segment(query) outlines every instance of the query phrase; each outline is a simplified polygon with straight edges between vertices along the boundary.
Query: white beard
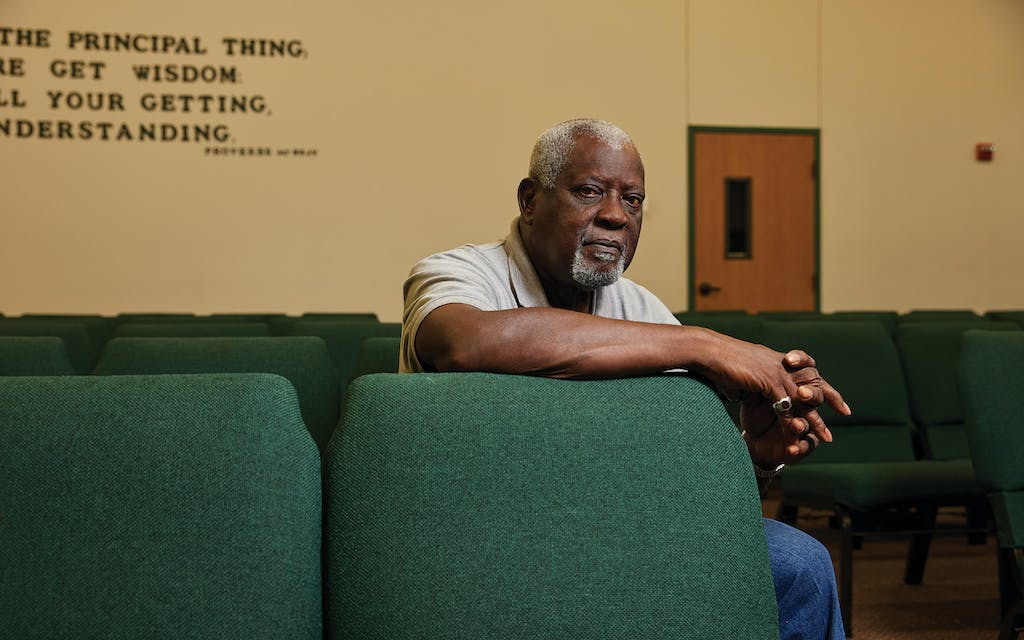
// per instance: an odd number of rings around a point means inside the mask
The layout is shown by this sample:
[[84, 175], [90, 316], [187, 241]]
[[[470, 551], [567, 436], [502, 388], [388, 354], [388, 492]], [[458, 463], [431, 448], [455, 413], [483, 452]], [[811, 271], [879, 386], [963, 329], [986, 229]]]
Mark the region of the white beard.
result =
[[584, 262], [583, 255], [583, 247], [578, 247], [571, 268], [571, 276], [574, 282], [587, 289], [594, 289], [610, 285], [617, 281], [624, 271], [625, 256], [621, 253], [610, 250], [606, 252], [598, 252], [595, 257], [602, 262], [615, 262], [616, 264], [610, 269], [601, 270], [595, 269]]

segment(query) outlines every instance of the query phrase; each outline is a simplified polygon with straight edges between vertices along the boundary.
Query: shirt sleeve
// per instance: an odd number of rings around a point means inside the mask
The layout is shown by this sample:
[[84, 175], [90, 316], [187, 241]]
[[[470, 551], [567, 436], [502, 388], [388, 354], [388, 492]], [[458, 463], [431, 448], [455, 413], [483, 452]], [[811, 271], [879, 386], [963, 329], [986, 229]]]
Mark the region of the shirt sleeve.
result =
[[500, 294], [494, 285], [495, 279], [500, 277], [477, 248], [472, 246], [467, 246], [430, 256], [416, 264], [404, 284], [404, 307], [402, 328], [400, 372], [421, 372], [429, 370], [419, 359], [415, 349], [415, 340], [419, 326], [430, 313], [442, 306], [454, 303], [466, 304], [487, 311], [499, 310]]

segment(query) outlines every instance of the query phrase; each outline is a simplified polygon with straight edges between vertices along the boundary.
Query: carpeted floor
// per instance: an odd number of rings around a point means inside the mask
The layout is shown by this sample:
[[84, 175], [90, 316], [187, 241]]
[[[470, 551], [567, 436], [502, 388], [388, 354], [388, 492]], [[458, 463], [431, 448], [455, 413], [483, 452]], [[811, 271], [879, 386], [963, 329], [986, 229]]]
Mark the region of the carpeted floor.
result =
[[[989, 536], [984, 545], [969, 545], [964, 537], [936, 537], [932, 543], [922, 585], [907, 585], [902, 583], [908, 540], [896, 538], [868, 538], [860, 549], [854, 552], [853, 637], [857, 640], [994, 640], [998, 637], [999, 613], [995, 536]], [[838, 532], [828, 528], [826, 520], [819, 515], [801, 514], [798, 525], [823, 542], [837, 559], [839, 539]], [[774, 515], [776, 502], [770, 494], [764, 504], [766, 516]]]

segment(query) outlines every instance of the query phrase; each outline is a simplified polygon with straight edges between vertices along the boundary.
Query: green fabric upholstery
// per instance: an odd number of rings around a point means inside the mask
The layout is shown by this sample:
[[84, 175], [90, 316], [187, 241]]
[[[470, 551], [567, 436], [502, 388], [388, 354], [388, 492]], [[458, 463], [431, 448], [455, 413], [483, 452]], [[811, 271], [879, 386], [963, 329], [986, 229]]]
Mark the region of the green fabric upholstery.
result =
[[942, 461], [920, 460], [896, 462], [866, 462], [805, 465], [800, 463], [787, 468], [782, 478], [784, 492], [789, 500], [803, 505], [821, 508], [830, 508], [837, 504], [855, 510], [866, 510], [882, 507], [927, 504], [937, 506], [960, 505], [984, 498], [984, 493], [974, 476], [973, 468], [967, 459]]
[[985, 316], [993, 320], [1014, 322], [1024, 329], [1024, 310], [998, 310], [996, 311], [988, 311]]
[[239, 638], [321, 638], [322, 629], [320, 549], [321, 501], [319, 459], [299, 416], [294, 390], [284, 379], [269, 375], [209, 376], [131, 377], [21, 377], [0, 379], [0, 548], [0, 636], [7, 638]]
[[38, 337], [0, 336], [0, 376], [73, 375], [77, 373], [71, 363], [63, 340], [57, 337], [42, 336]]
[[924, 309], [922, 310], [913, 310], [898, 316], [898, 323], [909, 322], [922, 322], [939, 321], [943, 322], [958, 321], [971, 321], [985, 319], [973, 311], [965, 309]]
[[757, 492], [747, 451], [713, 391], [692, 378], [671, 377], [583, 382], [477, 373], [473, 374], [372, 374], [353, 381], [342, 423], [325, 456], [325, 621], [327, 638], [632, 638], [778, 638], [776, 609]]
[[902, 322], [898, 327], [896, 339], [906, 378], [912, 418], [927, 441], [926, 448], [932, 458], [939, 459], [965, 458], [969, 456], [966, 433], [963, 427], [965, 417], [957, 380], [957, 364], [959, 359], [961, 338], [964, 331], [974, 328], [986, 330], [1020, 330], [1016, 323], [979, 320], [961, 322]]
[[763, 321], [815, 321], [820, 320], [823, 314], [816, 311], [761, 311], [756, 316]]
[[351, 372], [354, 360], [362, 342], [368, 338], [381, 337], [401, 337], [401, 323], [382, 323], [375, 320], [351, 320], [337, 321], [317, 319], [301, 319], [292, 324], [288, 331], [291, 336], [315, 336], [324, 339], [341, 381], [348, 381], [351, 377]]
[[274, 373], [287, 378], [296, 389], [303, 418], [318, 447], [323, 450], [338, 421], [340, 413], [340, 384], [323, 340], [313, 337], [271, 338], [263, 337], [185, 338], [115, 338], [106, 345], [94, 370], [95, 375], [207, 373]]
[[874, 321], [829, 321], [811, 321], [765, 322], [763, 329], [765, 344], [779, 351], [802, 349], [814, 357], [821, 373], [843, 396], [853, 410], [853, 416], [842, 416], [828, 407], [821, 408], [821, 414], [835, 436], [835, 442], [821, 447], [801, 464], [816, 464], [825, 462], [888, 461], [914, 460], [907, 395], [899, 356], [894, 343], [881, 323]]
[[895, 311], [836, 311], [823, 317], [823, 318], [841, 321], [874, 321], [881, 322], [890, 335], [894, 335], [896, 330], [899, 314]]
[[49, 336], [61, 338], [65, 344], [71, 363], [77, 373], [85, 374], [91, 371], [96, 359], [96, 350], [90, 337], [82, 323], [73, 321], [41, 320], [36, 320], [25, 318], [0, 319], [0, 335], [13, 336]]
[[306, 320], [343, 321], [355, 321], [359, 322], [374, 321], [378, 320], [376, 313], [368, 312], [310, 312], [302, 314], [301, 319]]
[[215, 321], [211, 322], [133, 323], [123, 323], [116, 328], [115, 336], [120, 337], [245, 337], [270, 336], [267, 324], [263, 322], [229, 322]]
[[25, 314], [22, 318], [40, 321], [55, 321], [80, 323], [84, 326], [92, 342], [95, 354], [99, 352], [103, 346], [113, 335], [114, 318], [97, 315], [47, 314]]
[[996, 522], [998, 535], [1002, 546], [1024, 548], [1024, 491], [1014, 491], [1012, 492], [998, 492], [989, 494], [989, 500]]
[[720, 333], [745, 341], [757, 343], [762, 342], [762, 333], [761, 329], [762, 319], [751, 315], [735, 313], [725, 314], [695, 312], [697, 313], [675, 314], [682, 324], [705, 327]]
[[198, 317], [193, 313], [121, 313], [114, 317], [113, 322], [115, 326], [120, 324], [129, 322], [133, 323], [148, 322], [164, 323], [173, 322], [188, 322], [195, 321]]
[[370, 338], [363, 341], [359, 346], [350, 371], [349, 384], [354, 379], [362, 375], [373, 373], [397, 373], [399, 368], [400, 350], [400, 338], [394, 337], [386, 337], [382, 338]]
[[980, 482], [991, 492], [1024, 491], [1024, 465], [1021, 461], [1024, 444], [1021, 427], [1024, 418], [1024, 332], [969, 331], [964, 333], [959, 372], [960, 385], [967, 417], [966, 423], [970, 452]]

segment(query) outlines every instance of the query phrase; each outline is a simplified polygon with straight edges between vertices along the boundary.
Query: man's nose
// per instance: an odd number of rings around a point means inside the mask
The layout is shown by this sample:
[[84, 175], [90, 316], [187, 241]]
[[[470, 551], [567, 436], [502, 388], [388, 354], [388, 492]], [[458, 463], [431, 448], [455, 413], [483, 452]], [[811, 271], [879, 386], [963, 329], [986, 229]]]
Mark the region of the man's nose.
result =
[[617, 229], [625, 226], [628, 222], [628, 213], [625, 209], [625, 203], [616, 194], [612, 195], [602, 203], [595, 220], [600, 224], [608, 228]]

